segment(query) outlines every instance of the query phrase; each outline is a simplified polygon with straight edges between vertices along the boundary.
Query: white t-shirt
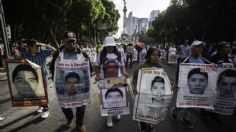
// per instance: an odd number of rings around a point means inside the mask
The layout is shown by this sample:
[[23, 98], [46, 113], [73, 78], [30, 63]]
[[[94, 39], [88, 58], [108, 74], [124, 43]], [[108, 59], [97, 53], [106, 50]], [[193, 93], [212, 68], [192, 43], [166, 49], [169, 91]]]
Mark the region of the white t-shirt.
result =
[[176, 54], [177, 51], [176, 48], [172, 47], [169, 48], [169, 53], [172, 54]]

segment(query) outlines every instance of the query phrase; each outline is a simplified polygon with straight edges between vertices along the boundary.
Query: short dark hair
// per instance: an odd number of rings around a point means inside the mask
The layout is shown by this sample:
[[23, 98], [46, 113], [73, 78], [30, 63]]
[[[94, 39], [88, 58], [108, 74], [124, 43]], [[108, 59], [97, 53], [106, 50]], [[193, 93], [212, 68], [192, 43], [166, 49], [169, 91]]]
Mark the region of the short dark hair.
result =
[[80, 77], [78, 73], [74, 72], [72, 72], [68, 73], [65, 77], [65, 82], [67, 82], [69, 78], [77, 78], [78, 80], [79, 81], [80, 81]]
[[230, 42], [227, 42], [223, 41], [216, 44], [218, 45], [216, 46], [218, 51], [222, 49], [226, 44], [230, 44], [231, 46]]
[[188, 81], [190, 77], [195, 74], [200, 74], [206, 77], [207, 81], [208, 79], [208, 74], [206, 72], [202, 72], [200, 68], [196, 68], [191, 70], [190, 70], [188, 74], [188, 75], [187, 79], [188, 77]]
[[35, 39], [31, 39], [27, 41], [27, 45], [28, 47], [32, 47], [36, 44], [37, 44], [38, 41]]
[[223, 77], [227, 76], [228, 77], [236, 77], [236, 70], [231, 69], [228, 69], [224, 70], [224, 71], [220, 73], [217, 83], [218, 87], [220, 82], [223, 78]]
[[152, 87], [155, 82], [159, 82], [164, 83], [164, 78], [163, 78], [160, 76], [156, 76], [153, 80], [151, 84]]
[[17, 75], [20, 71], [28, 71], [32, 72], [35, 77], [38, 83], [38, 75], [35, 69], [30, 66], [31, 65], [25, 64], [19, 64], [21, 65], [17, 65], [13, 71], [12, 74], [12, 81], [14, 82]]
[[119, 92], [121, 95], [123, 99], [123, 94], [121, 90], [118, 88], [111, 88], [109, 89], [108, 89], [105, 95], [105, 99], [107, 99], [108, 94], [112, 92]]

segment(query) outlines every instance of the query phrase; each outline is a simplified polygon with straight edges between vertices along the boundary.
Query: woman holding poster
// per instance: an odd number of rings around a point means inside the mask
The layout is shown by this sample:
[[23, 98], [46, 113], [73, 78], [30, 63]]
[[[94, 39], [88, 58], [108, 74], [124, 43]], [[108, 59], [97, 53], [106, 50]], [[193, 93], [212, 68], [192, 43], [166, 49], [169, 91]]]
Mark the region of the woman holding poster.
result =
[[[115, 41], [113, 37], [106, 37], [103, 43], [103, 47], [104, 47], [100, 54], [99, 54], [95, 65], [96, 71], [95, 70], [96, 74], [95, 80], [98, 81], [105, 78], [116, 77], [122, 76], [123, 75], [127, 76], [128, 75], [125, 70], [124, 59], [120, 52], [117, 49]], [[113, 127], [112, 116], [108, 116], [107, 119], [107, 126], [109, 127]], [[120, 115], [117, 115], [116, 118], [119, 119], [120, 119]]]
[[[162, 68], [162, 65], [159, 63], [161, 54], [160, 50], [152, 47], [148, 49], [146, 56], [146, 61], [138, 66], [134, 73], [132, 81], [133, 89], [134, 94], [136, 95], [138, 94], [137, 90], [138, 72], [140, 69], [145, 68], [154, 67], [158, 68]], [[145, 132], [153, 132], [155, 131], [155, 127], [154, 124], [147, 123], [139, 121], [140, 131]], [[163, 89], [160, 87], [156, 87], [157, 82], [158, 83], [162, 84], [165, 81], [161, 79], [163, 78], [157, 77], [152, 81], [152, 84], [151, 91], [154, 92], [157, 90], [155, 89]], [[156, 102], [157, 99], [156, 98], [152, 98], [152, 101]], [[162, 102], [162, 99], [161, 100]]]

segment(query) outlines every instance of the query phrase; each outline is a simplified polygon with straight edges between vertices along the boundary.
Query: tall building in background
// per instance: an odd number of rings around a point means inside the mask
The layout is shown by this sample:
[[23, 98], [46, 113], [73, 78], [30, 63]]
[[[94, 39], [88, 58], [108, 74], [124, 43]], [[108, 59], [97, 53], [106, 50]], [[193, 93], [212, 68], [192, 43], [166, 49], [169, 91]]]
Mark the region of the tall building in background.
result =
[[151, 10], [149, 21], [150, 19], [149, 24], [149, 29], [152, 28], [152, 22], [159, 16], [160, 12], [160, 10], [153, 10], [152, 12]]
[[149, 23], [148, 18], [140, 18], [139, 21], [139, 28], [138, 32], [141, 33], [145, 33], [148, 29], [148, 21]]

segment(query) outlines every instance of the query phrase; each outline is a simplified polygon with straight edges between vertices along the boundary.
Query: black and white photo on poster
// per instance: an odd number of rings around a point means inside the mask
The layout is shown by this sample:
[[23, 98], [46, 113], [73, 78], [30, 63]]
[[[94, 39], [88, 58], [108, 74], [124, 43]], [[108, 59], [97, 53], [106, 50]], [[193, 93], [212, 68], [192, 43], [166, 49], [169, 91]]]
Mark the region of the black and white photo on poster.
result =
[[46, 82], [45, 78], [44, 73], [41, 67], [34, 63], [26, 59], [21, 59], [23, 60], [7, 60], [7, 65], [8, 79], [11, 97], [12, 99], [12, 105], [13, 107], [24, 106], [34, 106], [46, 104], [48, 103], [46, 87]]
[[235, 109], [236, 99], [236, 71], [231, 64], [225, 64], [223, 65], [219, 65], [217, 68], [217, 75], [218, 73], [217, 80], [216, 85], [217, 85], [216, 89], [217, 93], [216, 99], [213, 106], [214, 110], [208, 110], [219, 114], [228, 115], [232, 115]]
[[179, 90], [177, 95], [177, 99], [176, 106], [179, 107], [195, 107], [202, 108], [213, 109], [213, 104], [216, 94], [216, 88], [215, 90], [216, 84], [215, 85], [217, 74], [214, 64], [195, 64], [187, 63], [189, 64], [182, 63], [180, 66], [179, 73], [179, 77], [178, 84]]
[[102, 98], [102, 106], [103, 106], [102, 108], [106, 109], [117, 108], [128, 107], [127, 94], [127, 87], [115, 87], [117, 88], [103, 89], [99, 89], [101, 90]]
[[172, 94], [170, 82], [166, 74], [163, 69], [153, 68], [144, 68], [140, 70], [139, 70], [137, 86], [138, 91], [138, 95], [136, 96], [135, 101], [133, 116], [133, 119], [136, 120], [145, 122], [155, 124], [159, 122], [163, 119], [163, 115], [165, 115], [167, 111], [167, 108], [171, 102]]

